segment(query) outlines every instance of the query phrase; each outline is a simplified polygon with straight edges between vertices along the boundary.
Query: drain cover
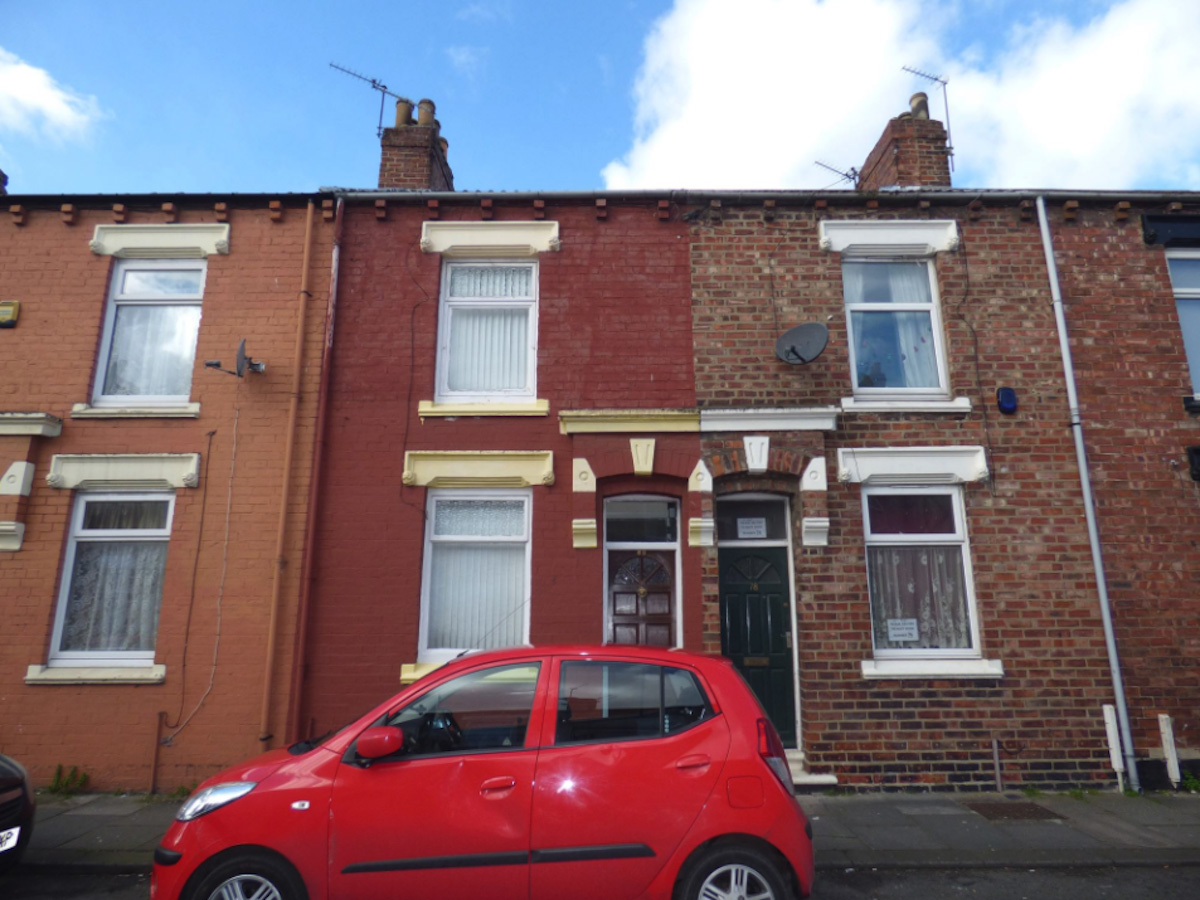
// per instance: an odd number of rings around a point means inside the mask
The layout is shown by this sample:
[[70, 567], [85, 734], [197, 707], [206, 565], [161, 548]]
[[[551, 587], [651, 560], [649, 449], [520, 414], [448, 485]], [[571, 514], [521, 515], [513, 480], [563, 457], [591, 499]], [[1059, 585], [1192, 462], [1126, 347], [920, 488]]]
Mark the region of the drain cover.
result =
[[1060, 818], [1057, 814], [1032, 802], [1014, 801], [1003, 801], [1001, 802], [973, 802], [962, 804], [989, 820], [1055, 820]]

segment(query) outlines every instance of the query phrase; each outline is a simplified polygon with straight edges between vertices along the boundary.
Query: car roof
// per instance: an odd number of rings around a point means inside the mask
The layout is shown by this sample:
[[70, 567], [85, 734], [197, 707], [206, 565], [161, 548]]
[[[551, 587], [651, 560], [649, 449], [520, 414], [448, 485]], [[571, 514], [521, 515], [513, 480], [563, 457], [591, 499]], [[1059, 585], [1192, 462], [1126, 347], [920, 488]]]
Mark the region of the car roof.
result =
[[482, 651], [469, 651], [451, 661], [448, 665], [455, 666], [460, 663], [475, 665], [481, 662], [498, 662], [549, 657], [608, 658], [649, 662], [663, 664], [678, 664], [682, 662], [701, 664], [722, 660], [722, 657], [679, 649], [651, 647], [642, 645], [609, 644], [605, 645], [568, 645], [524, 646]]

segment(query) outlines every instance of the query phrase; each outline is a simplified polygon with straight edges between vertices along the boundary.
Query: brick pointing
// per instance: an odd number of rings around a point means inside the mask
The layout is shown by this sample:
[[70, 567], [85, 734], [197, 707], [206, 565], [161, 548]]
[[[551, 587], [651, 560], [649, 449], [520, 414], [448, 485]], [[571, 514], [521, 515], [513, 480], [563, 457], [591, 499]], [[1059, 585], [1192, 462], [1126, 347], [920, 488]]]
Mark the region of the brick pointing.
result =
[[[1022, 223], [1012, 207], [987, 211], [974, 220], [963, 207], [921, 209], [914, 205], [880, 212], [879, 218], [959, 218], [963, 245], [955, 252], [939, 254], [936, 265], [952, 395], [972, 398], [973, 412], [961, 416], [903, 413], [842, 415], [834, 433], [772, 433], [770, 471], [762, 477], [747, 475], [739, 434], [704, 434], [703, 447], [718, 493], [769, 490], [792, 498], [803, 735], [811, 771], [835, 773], [846, 786], [993, 789], [992, 739], [1001, 741], [1005, 783], [1062, 785], [1108, 777], [1101, 707], [1112, 698], [1090, 558], [1047, 281], [1036, 223]], [[693, 237], [693, 309], [698, 403], [703, 407], [826, 406], [851, 394], [840, 258], [817, 247], [818, 218], [862, 215], [856, 200], [821, 214], [805, 206], [777, 209], [774, 222], [764, 223], [760, 210], [726, 208], [720, 224], [698, 222]], [[966, 485], [964, 492], [983, 656], [1001, 661], [1006, 676], [999, 682], [961, 680], [865, 681], [859, 666], [873, 656], [859, 485], [837, 483], [833, 468], [838, 448], [961, 445], [985, 445], [994, 480]], [[795, 475], [816, 455], [830, 466], [827, 511], [832, 523], [829, 547], [802, 547], [798, 537], [805, 498], [797, 498]], [[788, 366], [773, 357], [776, 336], [804, 320], [824, 322], [830, 329], [829, 346], [819, 359], [804, 366]], [[720, 648], [716, 550], [704, 551], [705, 646]], [[1001, 417], [994, 408], [995, 387], [1014, 386], [1022, 402], [1017, 416]]]
[[879, 140], [861, 167], [858, 190], [868, 192], [890, 186], [951, 187], [946, 131], [940, 121], [915, 118], [907, 114], [890, 120]]

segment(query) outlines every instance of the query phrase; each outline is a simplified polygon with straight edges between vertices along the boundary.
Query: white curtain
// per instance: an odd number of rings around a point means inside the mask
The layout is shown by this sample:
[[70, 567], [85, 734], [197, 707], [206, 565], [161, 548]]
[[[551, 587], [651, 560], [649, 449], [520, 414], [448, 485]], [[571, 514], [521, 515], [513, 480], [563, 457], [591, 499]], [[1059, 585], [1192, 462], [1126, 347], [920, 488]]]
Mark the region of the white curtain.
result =
[[121, 541], [81, 542], [77, 544], [60, 647], [60, 651], [154, 651], [167, 551], [167, 541]]
[[[971, 643], [961, 548], [957, 546], [927, 546], [868, 547], [868, 576], [876, 649], [916, 649], [921, 648], [970, 649]], [[889, 638], [888, 619], [917, 621], [918, 640], [892, 642]]]
[[525, 569], [525, 547], [523, 543], [435, 543], [432, 552], [427, 643], [430, 648], [463, 648], [482, 649], [519, 645], [524, 639]]
[[447, 387], [454, 391], [484, 391], [521, 390], [527, 387], [528, 371], [528, 309], [453, 308], [451, 314]]
[[436, 502], [434, 510], [434, 539], [432, 543], [427, 638], [428, 648], [481, 649], [511, 646], [524, 642], [524, 610], [526, 599], [526, 540], [487, 540], [523, 537], [526, 533], [526, 503], [518, 499], [443, 499]]
[[151, 395], [156, 396], [185, 396], [189, 395], [201, 309], [199, 305], [140, 305], [122, 304], [117, 307], [107, 368], [105, 373], [103, 394], [117, 396]]
[[532, 306], [533, 266], [455, 266], [450, 269], [449, 300], [450, 331], [448, 352], [447, 387], [453, 391], [519, 391], [529, 387], [530, 311]]

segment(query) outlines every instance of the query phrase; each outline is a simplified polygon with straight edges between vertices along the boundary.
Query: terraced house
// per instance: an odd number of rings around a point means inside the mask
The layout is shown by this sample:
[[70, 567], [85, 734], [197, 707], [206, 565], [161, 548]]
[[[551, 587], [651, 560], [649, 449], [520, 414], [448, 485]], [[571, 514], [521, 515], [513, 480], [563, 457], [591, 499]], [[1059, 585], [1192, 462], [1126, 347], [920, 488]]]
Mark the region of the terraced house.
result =
[[[641, 643], [722, 652], [747, 677], [788, 744], [797, 783], [811, 786], [963, 788], [1100, 784], [1122, 777], [1163, 785], [1200, 755], [1194, 699], [1200, 686], [1200, 586], [1187, 558], [1196, 524], [1200, 450], [1195, 413], [1200, 204], [1195, 195], [953, 189], [945, 133], [918, 95], [867, 156], [854, 191], [457, 192], [432, 104], [398, 104], [396, 125], [383, 133], [379, 187], [288, 198], [173, 198], [174, 223], [159, 198], [9, 198], [11, 223], [0, 229], [0, 298], [20, 301], [18, 327], [0, 334], [7, 393], [0, 428], [7, 455], [0, 573], [21, 617], [1, 660], [0, 747], [30, 761], [45, 780], [58, 762], [83, 765], [108, 784], [135, 778], [171, 787], [247, 752], [334, 728], [398, 685], [466, 650], [525, 643]], [[167, 310], [198, 349], [171, 359], [181, 387], [141, 368], [130, 388], [108, 388], [134, 347], [169, 345], [151, 330], [120, 340], [126, 308]], [[77, 609], [152, 608], [158, 631], [75, 639]], [[127, 557], [136, 572], [165, 572], [144, 589], [80, 578], [89, 555]], [[190, 221], [231, 229], [206, 254], [168, 250], [165, 237]], [[203, 361], [233, 355], [238, 340], [268, 368], [232, 379]], [[104, 252], [109, 237], [153, 224], [141, 253]], [[65, 745], [54, 724], [86, 707], [91, 737]], [[273, 272], [282, 233], [290, 234], [284, 275]], [[76, 351], [38, 364], [68, 334]], [[137, 463], [75, 459], [143, 455]]]

